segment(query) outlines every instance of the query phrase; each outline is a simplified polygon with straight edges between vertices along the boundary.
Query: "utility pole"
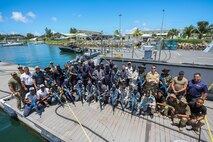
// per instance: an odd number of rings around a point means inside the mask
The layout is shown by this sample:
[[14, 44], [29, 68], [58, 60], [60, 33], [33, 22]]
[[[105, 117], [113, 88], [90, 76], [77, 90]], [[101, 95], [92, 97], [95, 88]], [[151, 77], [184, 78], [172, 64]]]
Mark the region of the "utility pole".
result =
[[[162, 33], [164, 21], [164, 14], [165, 10], [164, 9], [162, 10], [163, 14], [161, 26], [161, 42], [164, 42], [163, 41]], [[160, 62], [161, 55], [162, 45], [164, 44], [161, 43], [159, 53], [159, 59], [158, 59]]]
[[121, 44], [122, 37], [121, 30], [121, 18], [122, 14], [117, 15], [119, 16], [119, 31], [120, 43]]

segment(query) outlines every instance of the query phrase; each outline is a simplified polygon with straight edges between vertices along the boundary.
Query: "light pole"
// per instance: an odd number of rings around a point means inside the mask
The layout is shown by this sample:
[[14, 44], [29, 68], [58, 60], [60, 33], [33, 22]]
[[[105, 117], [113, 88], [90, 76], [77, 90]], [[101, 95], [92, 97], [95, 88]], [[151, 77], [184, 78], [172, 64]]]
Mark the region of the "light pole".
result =
[[[162, 10], [163, 14], [161, 26], [161, 42], [163, 42], [162, 32], [163, 28], [164, 20], [164, 16], [165, 10], [164, 9]], [[160, 61], [161, 54], [162, 46], [164, 44], [161, 44], [159, 52], [159, 59], [158, 60]]]
[[119, 16], [119, 32], [120, 42], [122, 38], [121, 29], [121, 18], [122, 14], [117, 15]]

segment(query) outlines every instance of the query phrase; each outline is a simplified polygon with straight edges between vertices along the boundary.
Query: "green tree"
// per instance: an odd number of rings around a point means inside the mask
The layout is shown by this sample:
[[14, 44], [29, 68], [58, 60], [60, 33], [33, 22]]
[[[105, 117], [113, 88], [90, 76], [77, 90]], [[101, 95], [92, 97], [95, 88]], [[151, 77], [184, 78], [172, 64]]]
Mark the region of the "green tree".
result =
[[50, 30], [52, 29], [48, 29], [46, 26], [45, 30], [45, 34], [47, 38], [51, 38], [53, 35], [52, 31]]
[[197, 21], [197, 26], [198, 38], [201, 39], [202, 39], [204, 34], [207, 34], [210, 30], [209, 26], [209, 22], [205, 21], [199, 21], [198, 23]]
[[189, 26], [184, 28], [183, 34], [185, 38], [186, 36], [187, 38], [188, 40], [191, 36], [194, 31], [195, 33], [195, 28], [191, 25]]
[[0, 41], [4, 40], [5, 36], [0, 34]]
[[75, 28], [70, 28], [70, 33], [77, 33], [77, 29]]
[[63, 35], [61, 33], [57, 32], [58, 33], [54, 33], [53, 36], [55, 38], [59, 38]]
[[152, 36], [153, 37], [157, 37], [157, 34], [153, 33]]
[[168, 35], [170, 38], [171, 36], [173, 40], [174, 36], [177, 36], [179, 33], [180, 32], [176, 29], [172, 29], [170, 30], [169, 30]]
[[138, 37], [142, 35], [142, 31], [138, 28], [134, 31], [133, 32], [133, 36], [134, 36]]
[[121, 35], [120, 31], [119, 30], [115, 30], [114, 33], [115, 38], [116, 37], [120, 37]]
[[30, 39], [36, 37], [31, 33], [27, 33], [27, 39]]

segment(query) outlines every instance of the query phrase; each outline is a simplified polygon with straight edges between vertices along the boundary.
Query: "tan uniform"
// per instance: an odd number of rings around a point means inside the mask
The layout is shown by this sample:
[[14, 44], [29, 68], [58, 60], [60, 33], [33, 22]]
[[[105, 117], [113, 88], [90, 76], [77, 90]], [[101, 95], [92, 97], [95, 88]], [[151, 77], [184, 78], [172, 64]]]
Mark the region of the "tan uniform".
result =
[[146, 88], [147, 90], [151, 90], [152, 92], [156, 93], [156, 91], [157, 91], [160, 78], [160, 76], [156, 71], [153, 75], [152, 72], [151, 71], [147, 73], [146, 78]]
[[[181, 114], [185, 115], [183, 114], [190, 115], [191, 115], [190, 107], [189, 106], [185, 104], [186, 105], [182, 106], [178, 103], [175, 107], [175, 114]], [[186, 118], [182, 118], [184, 117], [180, 118], [174, 118], [173, 122], [174, 120], [174, 123], [177, 123], [181, 126], [185, 126], [187, 121], [189, 120]]]
[[163, 77], [163, 78], [166, 85], [168, 87], [172, 80], [172, 79], [171, 75], [167, 75], [169, 76]]
[[14, 78], [11, 78], [8, 83], [8, 86], [11, 86], [15, 92], [19, 92], [17, 93], [20, 95], [16, 96], [17, 102], [17, 108], [19, 108], [20, 110], [21, 106], [21, 102], [24, 103], [24, 100], [26, 92], [25, 91], [21, 84], [21, 81], [19, 77], [18, 77], [16, 81]]

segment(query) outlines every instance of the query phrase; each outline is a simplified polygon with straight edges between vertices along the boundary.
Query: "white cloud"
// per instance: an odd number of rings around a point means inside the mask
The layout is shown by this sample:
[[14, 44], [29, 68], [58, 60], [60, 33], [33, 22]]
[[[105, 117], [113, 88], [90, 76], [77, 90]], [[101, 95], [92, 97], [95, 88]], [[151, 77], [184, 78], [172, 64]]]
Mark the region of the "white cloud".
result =
[[33, 19], [35, 19], [36, 15], [32, 12], [28, 12], [27, 15], [28, 16], [32, 18]]
[[40, 36], [42, 34], [38, 32], [34, 32], [35, 37], [36, 36]]
[[17, 33], [13, 31], [9, 33], [13, 35], [16, 34], [17, 34]]
[[19, 22], [21, 22], [26, 23], [30, 21], [25, 17], [27, 16], [25, 16], [20, 12], [12, 12], [12, 14], [11, 18], [16, 21]]
[[57, 18], [56, 17], [52, 17], [51, 20], [53, 21], [57, 21]]
[[139, 27], [134, 27], [130, 29], [126, 29], [125, 32], [125, 34], [130, 34], [134, 32], [132, 31], [134, 31]]
[[32, 12], [29, 12], [25, 14], [22, 14], [22, 12], [15, 11], [13, 12], [12, 13], [11, 19], [16, 20], [14, 21], [25, 23], [32, 22], [32, 19], [35, 19], [36, 15]]
[[146, 26], [146, 23], [141, 24], [144, 26]]
[[0, 13], [0, 22], [4, 22], [4, 19], [1, 12]]

